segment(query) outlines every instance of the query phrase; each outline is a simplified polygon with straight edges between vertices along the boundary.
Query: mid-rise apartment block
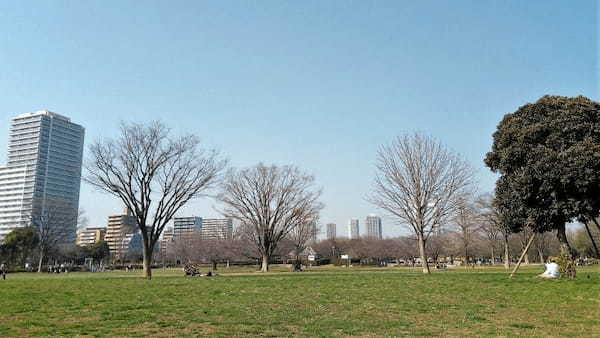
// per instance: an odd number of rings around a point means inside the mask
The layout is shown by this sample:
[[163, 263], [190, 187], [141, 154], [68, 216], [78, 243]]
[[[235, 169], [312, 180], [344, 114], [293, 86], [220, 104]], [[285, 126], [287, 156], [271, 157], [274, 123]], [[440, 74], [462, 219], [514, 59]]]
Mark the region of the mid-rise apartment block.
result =
[[201, 233], [203, 225], [203, 220], [201, 217], [197, 217], [193, 216], [193, 217], [174, 217], [173, 236], [175, 237], [179, 237], [196, 233]]
[[204, 239], [225, 239], [232, 238], [233, 232], [233, 221], [230, 219], [194, 217], [178, 217], [174, 218], [173, 235], [174, 238], [194, 234], [199, 234]]
[[169, 249], [169, 245], [174, 241], [174, 231], [173, 227], [168, 227], [164, 229], [162, 236], [159, 243], [160, 243], [160, 251], [162, 258], [166, 257]]
[[80, 230], [77, 234], [77, 240], [76, 244], [80, 246], [90, 246], [100, 242], [104, 241], [107, 229], [106, 227], [90, 227]]
[[233, 232], [233, 221], [230, 219], [213, 219], [202, 219], [202, 227], [201, 231], [203, 239], [228, 239], [232, 238]]
[[15, 228], [38, 224], [40, 219], [53, 220], [48, 226], [62, 226], [66, 242], [75, 242], [81, 178], [82, 162], [85, 132], [83, 127], [71, 122], [69, 118], [46, 110], [17, 115], [12, 118], [8, 148], [8, 160], [6, 165], [0, 167], [0, 241]]
[[107, 242], [110, 252], [114, 259], [120, 259], [126, 254], [129, 247], [129, 244], [134, 235], [139, 231], [137, 225], [136, 219], [132, 215], [130, 210], [126, 208], [122, 214], [109, 216], [108, 219], [108, 224], [105, 237], [105, 241]]

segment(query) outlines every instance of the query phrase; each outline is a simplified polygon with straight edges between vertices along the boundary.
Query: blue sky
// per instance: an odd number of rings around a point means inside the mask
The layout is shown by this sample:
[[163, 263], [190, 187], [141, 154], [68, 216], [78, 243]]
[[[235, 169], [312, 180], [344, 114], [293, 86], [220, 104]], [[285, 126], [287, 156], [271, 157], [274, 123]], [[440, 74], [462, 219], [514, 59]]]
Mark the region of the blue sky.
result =
[[[495, 178], [483, 165], [482, 158], [491, 146], [491, 135], [502, 116], [545, 94], [582, 95], [598, 100], [598, 6], [597, 1], [313, 1], [31, 1], [0, 4], [0, 149], [5, 155], [10, 117], [22, 112], [47, 109], [66, 115], [87, 128], [87, 143], [100, 137], [114, 137], [119, 121], [163, 120], [179, 133], [197, 133], [209, 147], [217, 147], [237, 168], [258, 163], [295, 164], [315, 175], [324, 192], [322, 221], [338, 223], [338, 233], [346, 233], [347, 219], [380, 212], [365, 201], [374, 173], [373, 165], [377, 146], [404, 132], [420, 131], [434, 136], [467, 158], [478, 171], [479, 191], [492, 191]], [[119, 202], [84, 185], [80, 202], [94, 225], [105, 225], [107, 216], [120, 210]], [[192, 204], [182, 213], [216, 217], [214, 201], [202, 199]], [[400, 228], [384, 218], [384, 236], [401, 234]]]

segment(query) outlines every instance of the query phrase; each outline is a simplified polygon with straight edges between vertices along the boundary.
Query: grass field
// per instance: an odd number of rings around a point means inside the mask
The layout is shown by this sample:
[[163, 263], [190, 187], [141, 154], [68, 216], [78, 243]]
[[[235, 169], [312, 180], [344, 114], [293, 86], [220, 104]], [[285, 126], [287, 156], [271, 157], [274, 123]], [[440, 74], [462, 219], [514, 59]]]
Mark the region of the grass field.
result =
[[256, 335], [279, 336], [427, 336], [435, 335], [458, 336], [600, 336], [600, 268], [580, 268], [578, 280], [538, 280], [533, 277], [541, 267], [529, 267], [521, 270], [515, 279], [509, 281], [503, 269], [456, 270], [436, 272], [428, 277], [408, 268], [354, 268], [347, 270], [342, 268], [324, 267], [301, 273], [277, 272], [262, 274], [246, 270], [220, 270], [221, 276], [214, 278], [183, 278], [179, 270], [156, 270], [153, 281], [141, 279], [141, 272], [75, 273], [65, 275], [11, 274], [6, 281], [0, 281], [0, 336], [70, 336], [79, 335], [102, 336], [166, 336], [183, 335], [248, 336]]

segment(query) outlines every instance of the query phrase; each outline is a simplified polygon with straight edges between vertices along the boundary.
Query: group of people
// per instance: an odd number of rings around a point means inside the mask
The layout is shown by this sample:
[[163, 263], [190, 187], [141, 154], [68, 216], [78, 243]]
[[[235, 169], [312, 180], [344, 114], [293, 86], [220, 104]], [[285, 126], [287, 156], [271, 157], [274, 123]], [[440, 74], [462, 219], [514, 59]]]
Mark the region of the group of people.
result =
[[199, 266], [188, 264], [183, 267], [183, 271], [185, 276], [196, 277], [213, 277], [217, 276], [217, 274], [212, 272], [213, 271], [209, 271], [205, 274], [202, 274], [200, 270]]
[[59, 264], [61, 265], [56, 264], [54, 265], [48, 265], [48, 268], [47, 272], [50, 273], [67, 273], [69, 272], [68, 267], [64, 264]]

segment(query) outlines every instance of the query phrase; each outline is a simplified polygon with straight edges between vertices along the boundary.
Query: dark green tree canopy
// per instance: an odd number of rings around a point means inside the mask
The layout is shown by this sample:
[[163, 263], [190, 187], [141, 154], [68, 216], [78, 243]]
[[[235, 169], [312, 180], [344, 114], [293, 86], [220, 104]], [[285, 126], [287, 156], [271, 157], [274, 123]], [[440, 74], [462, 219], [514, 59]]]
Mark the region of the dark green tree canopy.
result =
[[17, 228], [12, 231], [5, 237], [4, 242], [7, 245], [23, 248], [23, 247], [30, 248], [35, 248], [39, 241], [36, 230], [32, 227], [23, 227], [21, 228]]
[[[6, 236], [2, 245], [2, 256], [7, 256], [9, 261], [18, 260], [12, 263], [18, 263], [19, 265], [23, 265], [29, 256], [39, 243], [39, 238], [36, 229], [32, 227], [24, 227], [20, 228], [17, 228], [12, 231]], [[0, 260], [4, 260], [4, 257], [0, 257]]]
[[583, 220], [592, 217], [597, 217], [600, 211], [600, 203], [597, 198], [600, 194], [600, 104], [582, 96], [572, 98], [559, 96], [544, 96], [536, 102], [522, 106], [516, 112], [505, 115], [493, 136], [494, 140], [492, 151], [486, 155], [485, 163], [492, 171], [502, 174], [497, 186], [497, 198], [501, 199], [509, 197], [513, 201], [499, 201], [500, 204], [512, 204], [513, 211], [525, 217], [527, 225], [540, 232], [555, 229], [574, 219]]
[[95, 259], [96, 260], [102, 260], [108, 257], [110, 254], [108, 243], [104, 241], [100, 241], [100, 242], [94, 244], [89, 248], [91, 257]]

